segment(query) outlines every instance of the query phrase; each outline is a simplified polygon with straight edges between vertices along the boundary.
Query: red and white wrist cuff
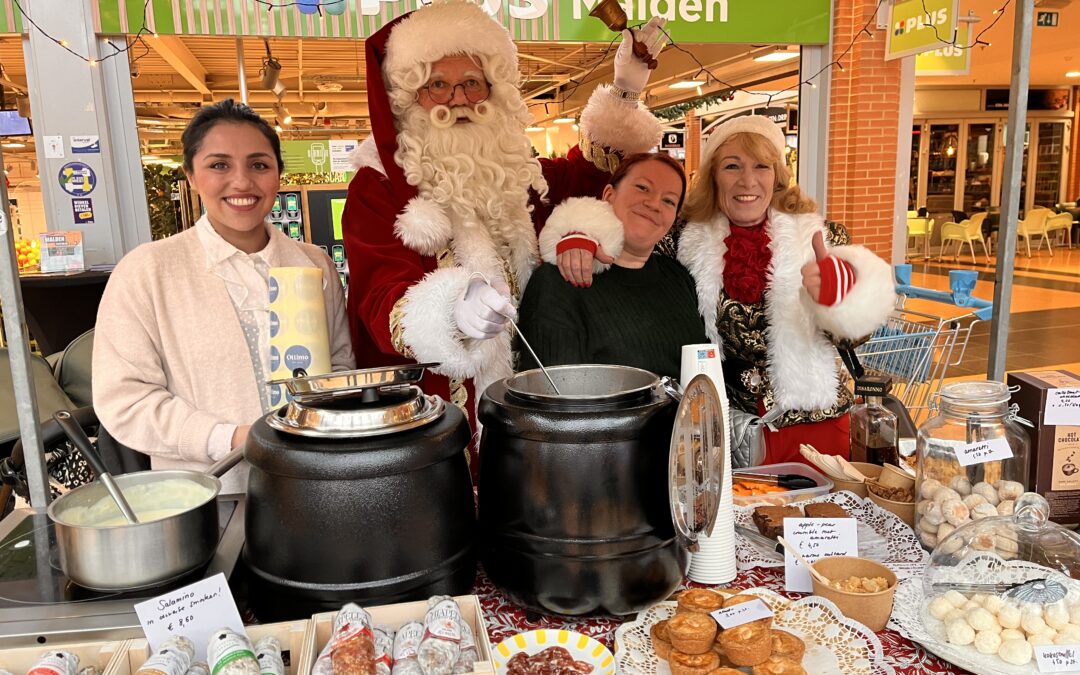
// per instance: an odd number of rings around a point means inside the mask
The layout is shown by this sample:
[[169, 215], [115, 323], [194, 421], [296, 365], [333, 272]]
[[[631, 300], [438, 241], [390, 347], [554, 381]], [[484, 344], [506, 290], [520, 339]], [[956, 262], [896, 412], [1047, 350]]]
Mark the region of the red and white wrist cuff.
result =
[[595, 239], [584, 234], [576, 232], [571, 232], [558, 241], [556, 245], [556, 255], [560, 255], [565, 252], [574, 249], [584, 249], [594, 256], [598, 247], [598, 241]]
[[855, 283], [854, 269], [849, 263], [834, 256], [830, 255], [818, 261], [818, 265], [821, 278], [821, 284], [819, 296], [817, 302], [825, 306], [834, 306], [843, 301]]

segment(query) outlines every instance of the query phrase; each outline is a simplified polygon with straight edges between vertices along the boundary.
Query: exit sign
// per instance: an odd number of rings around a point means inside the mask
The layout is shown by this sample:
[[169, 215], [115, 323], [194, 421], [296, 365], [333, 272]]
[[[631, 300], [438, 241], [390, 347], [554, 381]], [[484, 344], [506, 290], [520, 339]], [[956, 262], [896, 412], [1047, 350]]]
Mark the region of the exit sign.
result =
[[1055, 11], [1038, 11], [1036, 18], [1036, 26], [1053, 27], [1058, 27], [1059, 13]]

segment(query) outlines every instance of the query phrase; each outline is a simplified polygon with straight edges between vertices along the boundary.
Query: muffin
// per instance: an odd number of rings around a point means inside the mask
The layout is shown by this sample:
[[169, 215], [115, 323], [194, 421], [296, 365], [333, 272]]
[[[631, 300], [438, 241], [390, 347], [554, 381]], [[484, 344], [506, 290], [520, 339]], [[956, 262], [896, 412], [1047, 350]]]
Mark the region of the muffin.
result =
[[703, 654], [688, 654], [672, 649], [668, 663], [673, 675], [703, 675], [719, 667], [719, 656], [714, 652], [710, 650]]
[[752, 672], [753, 675], [807, 675], [806, 670], [802, 667], [800, 662], [787, 658], [773, 655], [762, 663], [753, 667]]
[[678, 612], [689, 612], [707, 614], [724, 606], [724, 596], [714, 591], [706, 589], [689, 589], [680, 594], [678, 598]]
[[805, 644], [801, 639], [790, 633], [782, 630], [773, 629], [771, 632], [772, 648], [772, 655], [775, 657], [785, 657], [800, 663], [805, 653]]
[[702, 654], [706, 652], [710, 652], [718, 627], [714, 619], [706, 614], [690, 613], [675, 614], [667, 623], [668, 639], [674, 650], [687, 654]]
[[[727, 598], [724, 603], [725, 608], [731, 607], [735, 605], [761, 599], [754, 595], [735, 595]], [[743, 625], [753, 625], [760, 626], [767, 629], [771, 628], [772, 622], [772, 616]]]
[[724, 654], [735, 666], [754, 666], [762, 663], [770, 657], [772, 649], [771, 631], [755, 622], [738, 626], [722, 631], [720, 643]]
[[733, 668], [725, 667], [721, 667], [710, 671], [705, 675], [743, 675], [742, 671], [737, 670]]
[[668, 660], [672, 648], [668, 634], [668, 620], [664, 620], [652, 625], [650, 629], [650, 636], [654, 651], [658, 657], [664, 660]]

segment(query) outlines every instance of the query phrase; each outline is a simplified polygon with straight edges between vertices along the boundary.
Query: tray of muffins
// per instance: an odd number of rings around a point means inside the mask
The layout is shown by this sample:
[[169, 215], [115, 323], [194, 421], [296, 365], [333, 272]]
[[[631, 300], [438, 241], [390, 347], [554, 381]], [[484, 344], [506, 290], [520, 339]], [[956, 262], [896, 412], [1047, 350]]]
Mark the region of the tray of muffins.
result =
[[863, 499], [850, 492], [836, 492], [809, 500], [785, 505], [757, 504], [735, 507], [736, 543], [736, 558], [739, 571], [758, 567], [783, 567], [785, 558], [776, 548], [777, 535], [783, 535], [783, 519], [788, 518], [854, 518], [858, 521], [859, 556], [882, 564], [927, 563], [928, 556], [911, 528], [893, 513], [884, 509], [867, 499]]
[[[616, 632], [616, 659], [620, 675], [802, 675], [819, 673], [895, 675], [895, 671], [883, 661], [882, 645], [876, 635], [864, 625], [845, 617], [835, 605], [822, 597], [810, 596], [797, 600], [789, 600], [767, 589], [752, 589], [734, 593], [710, 589], [690, 589], [681, 593], [677, 600], [660, 603], [639, 614], [634, 621], [621, 625]], [[713, 611], [760, 599], [772, 613], [772, 617], [760, 618], [724, 629], [712, 616]]]

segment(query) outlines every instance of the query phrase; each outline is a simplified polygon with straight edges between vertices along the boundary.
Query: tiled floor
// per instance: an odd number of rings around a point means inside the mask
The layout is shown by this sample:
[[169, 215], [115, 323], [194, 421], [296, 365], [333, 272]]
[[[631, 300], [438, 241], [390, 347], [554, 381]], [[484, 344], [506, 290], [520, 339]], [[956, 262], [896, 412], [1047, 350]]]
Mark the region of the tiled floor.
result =
[[[1023, 370], [1052, 367], [1080, 371], [1080, 247], [1072, 249], [1058, 248], [1052, 258], [1045, 249], [1031, 258], [1021, 255], [1015, 260], [1006, 362], [1006, 370]], [[948, 271], [952, 269], [976, 269], [981, 274], [974, 295], [993, 300], [996, 259], [987, 264], [984, 256], [979, 256], [978, 264], [972, 265], [969, 256], [958, 261], [913, 260], [913, 285], [948, 290]], [[985, 377], [988, 359], [990, 321], [974, 325], [967, 351], [960, 362], [945, 373], [950, 378], [965, 378]], [[948, 317], [962, 316], [966, 310], [923, 301], [911, 301], [908, 307]]]

